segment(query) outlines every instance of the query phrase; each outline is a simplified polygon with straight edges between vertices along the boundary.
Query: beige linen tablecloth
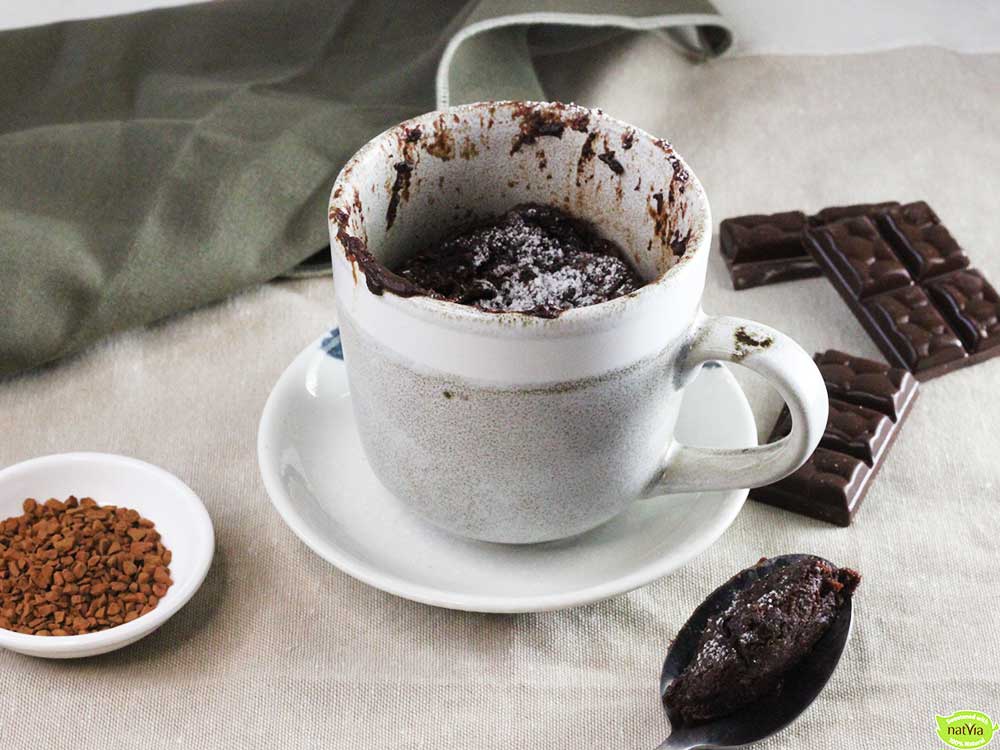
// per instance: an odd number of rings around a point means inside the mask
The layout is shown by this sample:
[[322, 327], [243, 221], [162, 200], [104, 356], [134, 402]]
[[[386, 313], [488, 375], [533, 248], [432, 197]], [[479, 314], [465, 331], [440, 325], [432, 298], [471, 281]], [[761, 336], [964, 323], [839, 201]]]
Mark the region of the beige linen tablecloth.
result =
[[[0, 383], [0, 465], [51, 452], [93, 450], [127, 453], [161, 465], [185, 479], [204, 499], [217, 527], [216, 561], [200, 594], [158, 633], [122, 652], [73, 663], [47, 662], [0, 652], [0, 748], [164, 748], [651, 748], [667, 734], [656, 686], [667, 643], [696, 604], [716, 585], [763, 555], [810, 551], [863, 571], [854, 635], [838, 673], [810, 713], [762, 748], [935, 748], [934, 715], [968, 707], [1000, 717], [1000, 582], [997, 573], [1000, 359], [928, 383], [853, 527], [843, 530], [751, 502], [720, 541], [684, 569], [639, 591], [571, 611], [523, 616], [486, 616], [439, 610], [402, 600], [362, 585], [324, 563], [294, 537], [270, 505], [258, 475], [255, 448], [256, 424], [269, 389], [295, 354], [335, 322], [331, 283], [321, 279], [274, 284], [205, 310], [131, 333], [41, 371]], [[996, 195], [1000, 187], [1000, 56], [965, 56], [929, 48], [840, 57], [749, 57], [695, 67], [672, 56], [656, 38], [621, 40], [549, 71], [550, 91], [596, 105], [672, 141], [704, 182], [716, 217], [883, 199], [928, 199], [987, 276], [1000, 282]], [[755, 318], [790, 333], [810, 350], [834, 347], [873, 357], [878, 351], [823, 279], [735, 293], [717, 254], [710, 263], [705, 308]], [[765, 435], [780, 406], [777, 397], [756, 379], [743, 378]]]

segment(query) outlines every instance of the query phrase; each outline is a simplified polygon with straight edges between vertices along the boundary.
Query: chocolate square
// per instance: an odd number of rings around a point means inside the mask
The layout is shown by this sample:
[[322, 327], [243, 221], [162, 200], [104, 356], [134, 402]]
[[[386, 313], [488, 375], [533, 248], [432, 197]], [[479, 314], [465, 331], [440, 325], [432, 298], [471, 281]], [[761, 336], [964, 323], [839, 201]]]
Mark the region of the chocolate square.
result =
[[920, 281], [969, 266], [969, 259], [944, 225], [927, 219], [931, 218], [921, 209], [910, 206], [910, 211], [889, 212], [878, 218], [898, 257], [903, 261], [915, 280]]
[[[868, 466], [872, 466], [880, 456], [892, 431], [893, 420], [883, 413], [858, 405], [830, 398], [829, 403], [829, 414], [827, 424], [819, 445], [832, 451], [845, 453], [865, 462]], [[782, 412], [772, 432], [769, 443], [791, 433], [791, 415], [786, 407]]]
[[893, 367], [870, 359], [852, 356], [838, 350], [828, 350], [813, 357], [824, 379], [830, 398], [849, 402], [875, 410], [890, 417], [894, 421], [898, 421], [915, 391], [916, 383], [912, 375], [904, 369]]
[[978, 270], [967, 269], [934, 279], [927, 286], [928, 292], [942, 313], [960, 337], [965, 347], [970, 353], [977, 354], [1000, 345], [1000, 296]]
[[875, 225], [869, 217], [864, 216], [859, 218], [847, 219], [805, 231], [805, 236], [816, 251], [826, 257], [831, 268], [835, 269], [842, 281], [854, 296], [862, 299], [910, 284], [911, 280], [905, 268], [879, 233]]
[[866, 493], [872, 472], [864, 462], [852, 456], [819, 447], [813, 454], [796, 472], [773, 484], [753, 490], [751, 495], [754, 500], [803, 514], [844, 527], [849, 526], [853, 515], [857, 510]]
[[914, 201], [889, 210], [885, 214], [900, 218], [903, 221], [912, 225], [921, 226], [941, 223], [939, 217], [925, 201]]
[[933, 376], [941, 367], [967, 356], [959, 338], [934, 306], [924, 289], [918, 286], [908, 286], [872, 298], [863, 302], [863, 310], [868, 314], [868, 331], [890, 362], [910, 370], [919, 379]]

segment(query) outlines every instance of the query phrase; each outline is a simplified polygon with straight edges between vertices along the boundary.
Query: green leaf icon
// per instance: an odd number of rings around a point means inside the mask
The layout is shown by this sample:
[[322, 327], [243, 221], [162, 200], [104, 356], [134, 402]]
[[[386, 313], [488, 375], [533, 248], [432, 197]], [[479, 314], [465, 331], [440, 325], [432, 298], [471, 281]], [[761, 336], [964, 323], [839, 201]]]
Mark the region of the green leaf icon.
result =
[[977, 711], [963, 710], [954, 713], [947, 717], [936, 715], [937, 733], [940, 739], [949, 746], [961, 750], [973, 750], [984, 747], [992, 740], [994, 733], [1000, 729], [985, 713]]

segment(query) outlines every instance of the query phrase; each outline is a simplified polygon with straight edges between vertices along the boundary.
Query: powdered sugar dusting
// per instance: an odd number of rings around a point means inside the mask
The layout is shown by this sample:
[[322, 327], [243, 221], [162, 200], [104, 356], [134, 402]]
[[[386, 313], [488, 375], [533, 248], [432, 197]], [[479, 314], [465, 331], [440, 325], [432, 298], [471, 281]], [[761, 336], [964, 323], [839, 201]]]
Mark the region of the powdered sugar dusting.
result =
[[643, 283], [623, 259], [619, 248], [609, 241], [601, 239], [588, 227], [554, 208], [528, 205], [514, 208], [498, 220], [468, 231], [408, 260], [396, 273], [440, 296], [492, 311], [513, 311], [552, 316], [565, 309], [599, 303], [635, 290]]

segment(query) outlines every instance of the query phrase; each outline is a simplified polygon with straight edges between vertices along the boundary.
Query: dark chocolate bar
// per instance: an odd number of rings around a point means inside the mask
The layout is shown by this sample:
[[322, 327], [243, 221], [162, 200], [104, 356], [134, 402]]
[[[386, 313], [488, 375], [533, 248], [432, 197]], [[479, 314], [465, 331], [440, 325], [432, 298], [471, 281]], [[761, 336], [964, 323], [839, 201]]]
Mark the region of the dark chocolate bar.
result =
[[[807, 226], [819, 227], [838, 220], [865, 216], [874, 217], [889, 210], [901, 208], [898, 201], [824, 208], [816, 215], [808, 217], [800, 210], [767, 215], [750, 215], [723, 220], [720, 225], [720, 249], [730, 274], [734, 289], [739, 290], [780, 282], [821, 276], [822, 272], [805, 247], [803, 233]], [[914, 214], [914, 223], [921, 217]]]
[[[842, 526], [848, 526], [861, 504], [917, 394], [917, 382], [907, 371], [831, 350], [814, 356], [824, 378], [830, 398], [830, 411], [827, 425], [817, 450], [796, 472], [774, 484], [751, 490], [752, 499]], [[786, 407], [779, 418], [770, 437], [771, 443], [787, 435], [791, 428], [791, 416]]]
[[807, 229], [804, 233], [809, 251], [890, 363], [908, 370], [922, 381], [1000, 354], [1000, 297], [978, 271], [967, 269], [969, 259], [927, 203], [919, 202], [893, 208], [875, 217], [848, 218]]
[[751, 215], [724, 220], [720, 225], [720, 249], [730, 274], [734, 288], [738, 290], [783, 281], [822, 276], [821, 271], [802, 244], [802, 233], [808, 223], [805, 214], [799, 211], [768, 215]]

